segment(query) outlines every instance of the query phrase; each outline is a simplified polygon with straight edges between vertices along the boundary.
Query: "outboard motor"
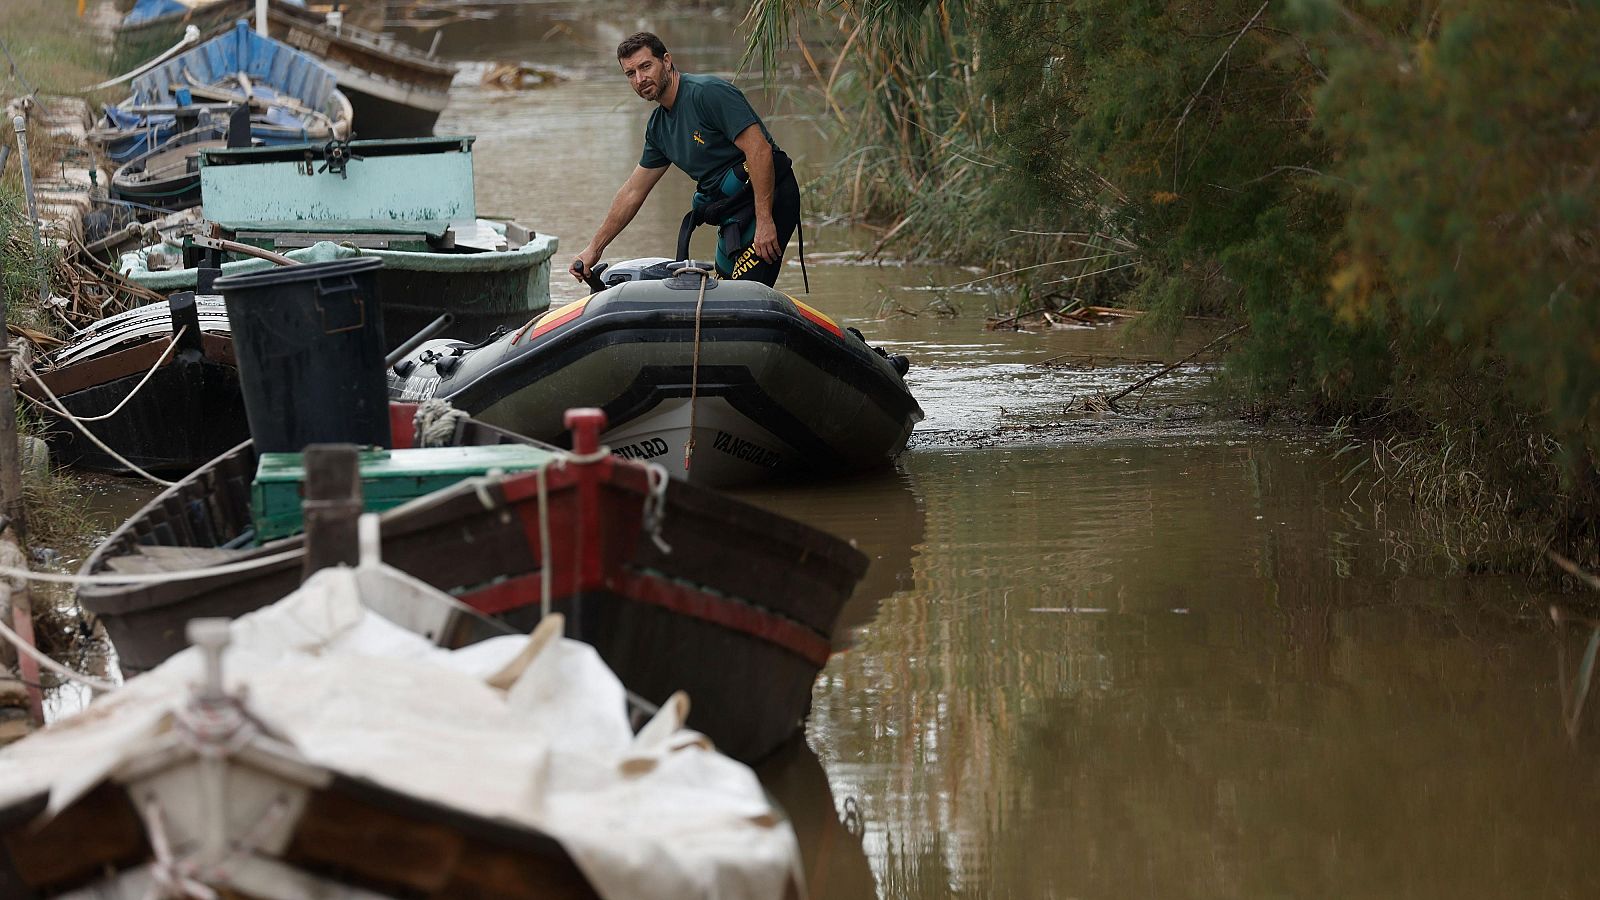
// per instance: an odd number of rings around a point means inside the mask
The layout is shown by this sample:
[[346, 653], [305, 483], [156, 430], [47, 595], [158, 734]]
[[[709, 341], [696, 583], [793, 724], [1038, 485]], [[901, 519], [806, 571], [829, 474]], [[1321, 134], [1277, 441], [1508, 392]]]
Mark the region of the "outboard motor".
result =
[[607, 267], [601, 275], [602, 280], [607, 288], [633, 281], [662, 281], [672, 279], [676, 271], [686, 266], [709, 270], [713, 268], [711, 263], [694, 260], [674, 260], [658, 257], [645, 257], [620, 262]]

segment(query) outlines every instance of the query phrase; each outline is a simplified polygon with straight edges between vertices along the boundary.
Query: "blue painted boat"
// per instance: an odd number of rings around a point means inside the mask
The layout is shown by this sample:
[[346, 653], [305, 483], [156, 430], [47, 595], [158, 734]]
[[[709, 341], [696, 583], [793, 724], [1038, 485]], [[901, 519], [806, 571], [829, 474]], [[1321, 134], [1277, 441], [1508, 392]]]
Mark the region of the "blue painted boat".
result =
[[163, 63], [133, 79], [130, 96], [120, 104], [105, 107], [105, 117], [90, 136], [110, 159], [121, 164], [163, 145], [167, 140], [248, 101], [252, 109], [252, 138], [258, 144], [275, 145], [349, 138], [352, 116], [349, 100], [336, 89], [336, 75], [315, 57], [255, 32], [241, 19], [233, 29]]

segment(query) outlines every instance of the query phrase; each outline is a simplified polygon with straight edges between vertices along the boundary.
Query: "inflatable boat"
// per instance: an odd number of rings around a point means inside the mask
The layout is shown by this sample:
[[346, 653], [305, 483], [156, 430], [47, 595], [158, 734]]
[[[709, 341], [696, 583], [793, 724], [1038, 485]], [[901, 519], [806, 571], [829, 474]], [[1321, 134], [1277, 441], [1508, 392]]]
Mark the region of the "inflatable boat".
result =
[[709, 264], [643, 258], [598, 270], [591, 282], [596, 292], [477, 345], [445, 340], [429, 341], [397, 363], [389, 374], [391, 399], [412, 402], [439, 398], [483, 421], [539, 440], [570, 446], [562, 412], [575, 405], [602, 407], [612, 425], [603, 438], [616, 456], [662, 463], [673, 475], [718, 488], [781, 477], [838, 474], [887, 466], [903, 448], [923, 412], [903, 381], [907, 360], [868, 346], [861, 336], [800, 301], [758, 283], [702, 277]]

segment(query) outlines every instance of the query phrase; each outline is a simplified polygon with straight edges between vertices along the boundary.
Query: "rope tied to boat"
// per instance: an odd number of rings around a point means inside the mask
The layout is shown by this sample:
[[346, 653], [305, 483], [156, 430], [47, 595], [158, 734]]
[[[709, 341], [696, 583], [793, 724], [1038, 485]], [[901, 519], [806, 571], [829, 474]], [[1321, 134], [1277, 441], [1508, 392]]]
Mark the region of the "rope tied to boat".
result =
[[665, 515], [666, 494], [670, 477], [665, 467], [657, 463], [643, 463], [646, 471], [647, 494], [643, 509], [643, 528], [659, 551], [665, 555], [671, 554], [672, 548], [664, 539], [661, 533]]
[[168, 346], [144, 377], [122, 401], [109, 412], [94, 417], [84, 418], [77, 417], [65, 408], [60, 399], [30, 364], [24, 364], [27, 373], [49, 398], [48, 402], [29, 396], [30, 401], [74, 425], [79, 431], [101, 450], [134, 473], [156, 484], [170, 488], [176, 483], [155, 476], [131, 461], [108, 445], [86, 427], [86, 422], [99, 421], [115, 415], [145, 386], [153, 375], [167, 360], [188, 328], [186, 324], [169, 341]]
[[[18, 652], [32, 659], [45, 669], [68, 681], [80, 684], [97, 693], [108, 693], [117, 689], [120, 685], [114, 682], [97, 678], [74, 670], [43, 653], [14, 630], [0, 616], [0, 637], [14, 646]], [[10, 609], [11, 587], [0, 581], [0, 610]]]
[[[139, 808], [155, 859], [149, 870], [158, 897], [194, 900], [219, 900], [222, 896], [206, 882], [234, 887], [232, 870], [236, 862], [245, 861], [262, 850], [291, 808], [288, 796], [279, 794], [267, 807], [240, 840], [229, 842], [226, 806], [212, 805], [205, 812], [203, 826], [212, 833], [202, 836], [201, 846], [182, 854], [174, 852], [158, 793], [151, 791]], [[228, 747], [205, 747], [203, 738], [196, 744], [185, 738], [184, 743], [204, 760], [219, 761], [242, 750], [261, 735], [254, 725], [237, 733], [245, 738], [230, 737]], [[216, 782], [226, 773], [205, 762], [200, 777], [206, 783], [207, 804], [221, 804], [224, 785]], [[208, 854], [205, 837], [217, 845]], [[178, 731], [183, 734], [181, 718]]]
[[537, 501], [539, 525], [540, 581], [541, 622], [547, 620], [551, 613], [553, 600], [553, 569], [551, 561], [552, 549], [548, 509], [548, 487], [546, 475], [548, 466], [541, 466], [536, 469]]
[[81, 586], [85, 585], [112, 586], [141, 585], [159, 585], [175, 582], [190, 581], [241, 573], [300, 560], [301, 551], [297, 549], [252, 559], [212, 566], [168, 572], [75, 575], [60, 573], [41, 572], [29, 569], [0, 565], [0, 577], [25, 579], [31, 582]]
[[420, 448], [444, 447], [451, 445], [461, 422], [469, 417], [465, 411], [456, 409], [448, 400], [433, 398], [425, 401], [419, 405], [413, 419], [414, 432], [413, 443]]
[[[52, 412], [67, 418], [74, 418], [77, 423], [97, 422], [112, 418], [126, 406], [145, 386], [158, 369], [168, 360], [187, 331], [189, 325], [183, 325], [177, 333], [168, 339], [168, 345], [140, 381], [112, 410], [99, 415], [74, 417], [63, 409], [56, 409], [40, 401], [33, 400]], [[39, 375], [30, 368], [30, 373], [38, 381]]]
[[152, 792], [139, 809], [146, 828], [155, 860], [149, 871], [154, 882], [152, 894], [159, 898], [191, 898], [195, 900], [216, 900], [220, 895], [201, 881], [193, 863], [174, 854], [160, 804]]
[[695, 445], [696, 413], [701, 344], [703, 304], [707, 287], [714, 273], [709, 267], [686, 265], [673, 270], [674, 277], [686, 274], [700, 274], [701, 280], [695, 310], [693, 354], [691, 373], [691, 392], [689, 404], [689, 433], [684, 446], [684, 471], [689, 472]]

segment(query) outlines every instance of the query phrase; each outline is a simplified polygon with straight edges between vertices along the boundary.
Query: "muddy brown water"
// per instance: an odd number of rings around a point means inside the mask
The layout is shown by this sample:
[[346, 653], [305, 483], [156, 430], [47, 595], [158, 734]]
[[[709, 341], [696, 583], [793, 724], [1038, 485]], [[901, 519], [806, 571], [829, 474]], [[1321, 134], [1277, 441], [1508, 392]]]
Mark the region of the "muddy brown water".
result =
[[[1190, 369], [1154, 385], [1140, 414], [1094, 417], [1068, 405], [1138, 380], [1149, 366], [1045, 367], [1058, 354], [1178, 356], [1214, 333], [1201, 324], [1176, 344], [1125, 342], [1122, 328], [1028, 333], [987, 333], [981, 323], [1006, 298], [949, 288], [981, 275], [950, 266], [843, 264], [839, 252], [873, 245], [876, 233], [829, 224], [813, 212], [806, 231], [812, 304], [914, 362], [908, 381], [928, 414], [896, 470], [839, 482], [748, 491], [741, 496], [855, 540], [874, 564], [847, 611], [840, 649], [819, 680], [804, 738], [760, 770], [794, 819], [813, 897], [1600, 897], [1600, 873], [1589, 858], [1600, 801], [1592, 742], [1571, 743], [1562, 730], [1554, 632], [1540, 613], [1547, 601], [1518, 580], [1445, 574], [1407, 552], [1407, 538], [1350, 501], [1342, 463], [1310, 435], [1272, 435], [1200, 414], [1207, 374]], [[573, 3], [537, 3], [445, 29], [440, 51], [467, 64], [439, 131], [475, 134], [479, 209], [560, 235], [562, 265], [581, 247], [637, 158], [647, 111], [612, 68], [609, 48], [638, 27], [659, 30], [685, 70], [730, 73], [738, 60], [734, 17], [599, 15]], [[805, 178], [838, 161], [793, 74], [752, 95]], [[691, 184], [671, 174], [606, 258], [669, 254]], [[478, 87], [476, 77], [491, 60], [522, 60], [565, 72], [568, 82], [511, 94]], [[556, 303], [586, 293], [558, 273]], [[778, 287], [800, 294], [800, 269], [790, 264]], [[110, 491], [107, 519], [126, 505]]]

